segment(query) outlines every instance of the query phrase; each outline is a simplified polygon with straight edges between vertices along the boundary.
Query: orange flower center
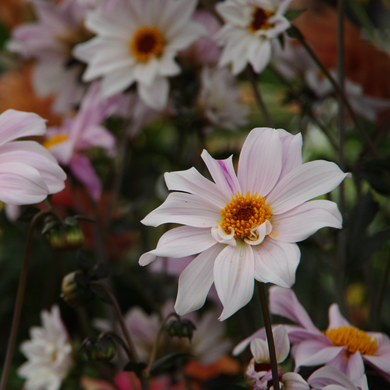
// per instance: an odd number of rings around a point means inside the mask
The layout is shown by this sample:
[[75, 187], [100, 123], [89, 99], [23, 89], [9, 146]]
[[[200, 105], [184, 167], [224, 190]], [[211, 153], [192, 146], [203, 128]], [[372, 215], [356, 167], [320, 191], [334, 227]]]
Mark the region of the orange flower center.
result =
[[44, 141], [43, 144], [44, 147], [49, 150], [54, 146], [67, 140], [68, 140], [68, 135], [66, 134], [58, 134]]
[[250, 25], [249, 30], [253, 33], [259, 30], [264, 30], [268, 29], [270, 25], [269, 22], [269, 17], [270, 17], [272, 13], [270, 11], [257, 7], [256, 6], [253, 14], [252, 21]]
[[377, 341], [376, 339], [370, 336], [365, 332], [351, 326], [344, 326], [342, 327], [336, 328], [325, 331], [326, 336], [337, 346], [346, 346], [350, 354], [353, 354], [358, 351], [363, 355], [373, 355], [378, 348]]
[[234, 196], [231, 201], [225, 208], [221, 210], [222, 221], [219, 224], [226, 233], [231, 233], [231, 228], [233, 228], [235, 233], [234, 238], [249, 238], [251, 235], [251, 230], [256, 227], [259, 226], [271, 218], [272, 212], [269, 204], [266, 205], [263, 197], [256, 194], [252, 195], [248, 191], [245, 197], [239, 193]]
[[143, 62], [147, 61], [153, 56], [157, 56], [162, 53], [164, 46], [164, 39], [161, 33], [157, 28], [153, 27], [145, 27], [137, 29], [130, 43], [129, 44], [131, 52], [136, 59]]

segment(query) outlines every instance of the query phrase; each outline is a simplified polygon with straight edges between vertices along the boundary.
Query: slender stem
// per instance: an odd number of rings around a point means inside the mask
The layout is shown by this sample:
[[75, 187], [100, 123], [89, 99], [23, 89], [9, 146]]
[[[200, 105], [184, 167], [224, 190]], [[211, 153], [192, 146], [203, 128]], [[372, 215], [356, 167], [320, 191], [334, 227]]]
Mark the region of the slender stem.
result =
[[253, 69], [248, 65], [245, 71], [246, 75], [252, 86], [255, 96], [258, 105], [263, 115], [266, 122], [267, 126], [272, 128], [274, 127], [273, 122], [266, 106], [263, 99], [255, 79], [255, 75]]
[[321, 70], [330, 82], [335, 90], [336, 94], [340, 96], [354, 123], [357, 128], [361, 134], [374, 155], [379, 157], [379, 155], [374, 144], [364, 129], [359, 122], [357, 117], [354, 111], [345, 95], [337, 83], [319, 59], [311, 48], [306, 42], [303, 36], [295, 26], [294, 28], [294, 35], [290, 35], [299, 40], [299, 41], [305, 49], [316, 64]]
[[277, 364], [275, 348], [272, 329], [269, 312], [264, 283], [256, 281], [257, 283], [263, 315], [268, 345], [270, 358], [273, 385], [274, 389], [280, 389], [279, 382], [278, 368]]
[[390, 252], [389, 254], [384, 272], [382, 277], [377, 295], [377, 297], [375, 301], [375, 306], [373, 314], [372, 312], [373, 322], [373, 331], [378, 330], [379, 330], [379, 327], [381, 311], [384, 298], [390, 274]]
[[8, 342], [6, 357], [4, 362], [0, 386], [0, 390], [6, 390], [9, 373], [12, 361], [15, 344], [19, 326], [20, 318], [24, 297], [28, 272], [28, 268], [31, 252], [31, 247], [35, 228], [40, 220], [45, 216], [52, 213], [50, 209], [41, 211], [35, 215], [31, 222], [28, 233], [20, 276], [15, 307], [13, 315], [11, 330]]
[[168, 321], [171, 317], [176, 317], [180, 322], [180, 318], [176, 313], [172, 312], [165, 318], [161, 326], [157, 335], [155, 343], [154, 343], [152, 352], [149, 361], [148, 367], [148, 371], [150, 370], [155, 361], [156, 356], [159, 343], [161, 337], [165, 327]]

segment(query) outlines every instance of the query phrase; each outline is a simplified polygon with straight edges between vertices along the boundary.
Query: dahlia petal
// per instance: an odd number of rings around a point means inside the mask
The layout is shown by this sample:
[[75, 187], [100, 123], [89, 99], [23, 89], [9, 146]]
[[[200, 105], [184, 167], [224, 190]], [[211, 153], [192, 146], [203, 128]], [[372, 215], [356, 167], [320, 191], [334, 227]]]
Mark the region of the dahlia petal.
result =
[[322, 195], [331, 191], [342, 182], [342, 181], [351, 174], [342, 172], [335, 163], [320, 160], [306, 163], [298, 167], [282, 178], [268, 195], [265, 202], [271, 202], [271, 207], [274, 215], [280, 214], [289, 210], [315, 197]]
[[273, 332], [273, 335], [275, 347], [275, 351], [277, 362], [278, 363], [280, 363], [284, 361], [287, 357], [290, 351], [290, 344], [287, 331], [283, 325], [279, 325], [274, 328], [272, 332]]
[[312, 386], [317, 388], [319, 386], [321, 387], [326, 386], [327, 390], [332, 387], [328, 386], [336, 385], [337, 387], [333, 389], [340, 389], [357, 390], [356, 386], [352, 382], [344, 373], [332, 367], [325, 366], [315, 371], [308, 379], [308, 383]]
[[77, 141], [77, 147], [79, 150], [88, 149], [92, 147], [99, 147], [107, 150], [109, 155], [113, 155], [115, 153], [116, 139], [108, 130], [103, 127], [99, 125], [91, 125], [86, 127], [81, 134], [81, 137]]
[[147, 215], [141, 222], [145, 225], [156, 227], [164, 223], [176, 223], [201, 228], [212, 227], [218, 224], [217, 220], [221, 217], [219, 211], [215, 206], [206, 200], [195, 195], [184, 193], [175, 193], [168, 194], [166, 201], [159, 207]]
[[182, 50], [186, 48], [198, 38], [203, 35], [207, 35], [207, 31], [205, 27], [198, 23], [191, 22], [187, 22], [187, 24], [177, 31], [173, 31], [174, 33], [170, 38], [168, 33], [168, 38], [170, 41], [166, 46], [166, 50], [173, 51]]
[[100, 199], [102, 189], [102, 185], [100, 179], [97, 175], [90, 161], [84, 156], [80, 154], [75, 154], [72, 158], [69, 163], [69, 167], [75, 177], [82, 183], [86, 186], [92, 197], [96, 201]]
[[266, 333], [265, 328], [261, 328], [261, 329], [257, 331], [242, 341], [233, 349], [232, 354], [234, 356], [236, 356], [243, 352], [248, 345], [249, 345], [251, 341], [257, 338], [261, 339], [266, 340]]
[[213, 273], [214, 261], [224, 247], [223, 245], [215, 245], [198, 255], [186, 268], [181, 274], [179, 278], [178, 292], [175, 305], [176, 312], [180, 315], [184, 315], [200, 308], [204, 305], [208, 293], [213, 283]]
[[12, 162], [13, 163], [4, 163], [0, 164], [0, 200], [11, 205], [20, 205], [37, 203], [45, 199], [49, 193], [49, 190], [47, 186], [44, 182], [38, 170], [25, 164]]
[[[282, 164], [282, 144], [277, 132], [267, 128], [256, 128], [249, 133], [241, 150], [238, 167], [238, 180], [244, 194], [248, 191], [252, 194], [257, 194], [266, 197], [278, 181], [280, 175]], [[274, 206], [271, 204], [272, 210]]]
[[[164, 27], [166, 28], [167, 39], [170, 40], [174, 36], [178, 35], [179, 31], [187, 25], [191, 23], [189, 20], [194, 11], [196, 6], [197, 0], [184, 0], [179, 2], [171, 3], [172, 8], [169, 16], [166, 20], [167, 22]], [[198, 37], [195, 35], [194, 40]], [[173, 3], [175, 8], [173, 11]]]
[[282, 170], [280, 175], [279, 180], [291, 171], [296, 168], [302, 165], [302, 137], [301, 133], [294, 135], [289, 133], [283, 129], [277, 129], [280, 138], [282, 142]]
[[107, 40], [103, 39], [99, 37], [94, 37], [88, 41], [75, 45], [73, 49], [72, 54], [75, 58], [83, 62], [88, 63], [96, 54], [105, 50], [107, 46]]
[[102, 96], [105, 98], [111, 97], [115, 94], [125, 90], [128, 87], [135, 81], [134, 74], [131, 68], [127, 68], [120, 69], [113, 72], [105, 75], [102, 82]]
[[262, 339], [258, 338], [254, 339], [250, 342], [250, 348], [251, 352], [257, 363], [270, 361], [269, 360], [269, 356], [268, 345], [266, 341]]
[[266, 283], [272, 283], [284, 287], [290, 287], [295, 281], [295, 272], [300, 260], [300, 251], [297, 245], [292, 243], [287, 243], [277, 242], [267, 237], [262, 244], [252, 247], [254, 255], [254, 274], [256, 280]]
[[216, 184], [202, 176], [194, 167], [185, 171], [181, 171], [166, 173], [164, 175], [166, 184], [169, 190], [174, 191], [181, 191], [190, 193], [201, 197], [216, 205], [219, 210], [223, 209], [230, 200], [228, 195], [221, 192]]
[[290, 242], [298, 242], [304, 240], [313, 234], [318, 230], [324, 227], [331, 227], [341, 229], [342, 225], [342, 217], [339, 211], [336, 203], [325, 200], [316, 200], [307, 202], [284, 213], [273, 216], [272, 221], [273, 230], [271, 236], [273, 238], [277, 241]]
[[148, 264], [158, 256], [165, 257], [181, 258], [203, 252], [217, 243], [212, 238], [209, 228], [202, 229], [185, 226], [182, 227], [174, 228], [165, 233], [160, 239], [155, 250], [146, 253], [140, 257], [139, 264], [143, 266]]
[[159, 59], [158, 74], [161, 76], [174, 76], [180, 74], [181, 70], [181, 69], [175, 61], [174, 58], [176, 53], [174, 52], [169, 52], [165, 51], [164, 55]]
[[137, 62], [134, 67], [134, 76], [137, 81], [138, 82], [148, 87], [150, 87], [154, 81], [159, 70], [160, 65], [156, 58], [153, 57], [144, 63]]
[[359, 351], [353, 354], [349, 354], [347, 351], [343, 350], [333, 359], [327, 363], [327, 367], [328, 366], [332, 367], [343, 373], [352, 380], [358, 379], [364, 374], [365, 370], [363, 360], [361, 355]]
[[253, 253], [251, 247], [247, 245], [237, 245], [236, 247], [226, 246], [216, 259], [214, 265], [214, 282], [219, 297], [224, 307], [219, 320], [222, 321], [234, 314], [238, 310], [247, 304], [253, 296], [254, 283], [253, 274]]
[[288, 372], [282, 375], [281, 382], [283, 383], [284, 387], [285, 390], [308, 390], [310, 389], [307, 382], [300, 375], [296, 373], [290, 372]]
[[138, 88], [139, 94], [144, 103], [155, 110], [159, 111], [163, 110], [166, 106], [168, 101], [169, 89], [169, 84], [167, 78], [163, 77], [156, 77], [152, 84], [148, 86], [142, 83], [138, 83]]
[[3, 145], [8, 142], [16, 139], [22, 137], [41, 135], [43, 135], [46, 133], [46, 129], [45, 120], [36, 114], [35, 113], [31, 113], [13, 110], [14, 109], [9, 109], [0, 114], [0, 145]]
[[351, 326], [351, 325], [341, 314], [338, 305], [334, 303], [329, 308], [328, 317], [329, 315], [329, 324], [327, 329], [329, 330], [330, 329], [337, 328], [345, 326]]
[[242, 192], [236, 175], [234, 169], [232, 160], [232, 156], [224, 160], [216, 160], [210, 156], [210, 154], [204, 149], [201, 156], [207, 167], [214, 181], [218, 187], [222, 192], [233, 196], [238, 193]]
[[265, 69], [269, 62], [271, 58], [271, 40], [260, 37], [252, 41], [249, 47], [248, 59], [256, 73], [261, 73]]
[[246, 12], [247, 11], [246, 7], [241, 7], [233, 3], [225, 2], [217, 3], [215, 7], [218, 12], [228, 23], [244, 28], [246, 27], [248, 16]]
[[320, 331], [315, 327], [307, 313], [296, 297], [295, 293], [290, 289], [282, 288], [277, 286], [273, 286], [269, 288], [269, 300], [270, 310], [272, 314], [279, 315], [289, 319], [294, 322], [300, 325], [304, 328], [316, 332], [320, 333]]
[[0, 146], [0, 164], [5, 163], [16, 163], [21, 162], [38, 170], [50, 193], [56, 193], [60, 191], [65, 187], [64, 182], [66, 178], [66, 175], [53, 156], [48, 150], [36, 142], [32, 141], [19, 141]]
[[363, 355], [363, 360], [368, 363], [373, 367], [388, 375], [385, 376], [387, 380], [389, 380], [390, 370], [389, 364], [390, 358], [390, 352], [389, 352], [380, 356], [372, 355], [371, 356], [367, 355]]

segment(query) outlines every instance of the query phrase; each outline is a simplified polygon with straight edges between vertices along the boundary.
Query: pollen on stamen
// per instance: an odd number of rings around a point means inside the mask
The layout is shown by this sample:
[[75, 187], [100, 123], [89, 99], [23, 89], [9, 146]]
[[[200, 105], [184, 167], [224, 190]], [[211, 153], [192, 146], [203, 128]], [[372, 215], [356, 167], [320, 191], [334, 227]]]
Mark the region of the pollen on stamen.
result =
[[234, 230], [234, 238], [247, 238], [253, 235], [252, 229], [262, 224], [271, 218], [272, 212], [269, 204], [265, 204], [265, 201], [263, 197], [256, 194], [251, 195], [249, 190], [245, 196], [239, 193], [234, 196], [229, 204], [225, 208], [221, 210], [222, 221], [219, 224], [226, 233], [230, 233], [232, 227]]
[[47, 149], [49, 150], [54, 146], [68, 140], [68, 135], [66, 134], [58, 134], [49, 138], [43, 142], [43, 146]]
[[151, 57], [160, 55], [164, 48], [164, 40], [163, 36], [159, 30], [155, 27], [150, 26], [137, 29], [133, 36], [132, 40], [130, 41], [129, 46], [131, 52], [135, 58], [139, 61], [144, 62], [148, 61]]
[[363, 355], [372, 355], [377, 351], [378, 347], [377, 341], [365, 332], [351, 326], [344, 326], [342, 327], [336, 328], [325, 331], [326, 336], [337, 346], [346, 346], [349, 353], [352, 354], [356, 353], [358, 351]]
[[253, 33], [259, 30], [265, 30], [269, 28], [270, 26], [269, 19], [272, 14], [270, 11], [263, 9], [259, 7], [256, 7], [253, 13], [252, 21], [249, 27], [249, 30]]

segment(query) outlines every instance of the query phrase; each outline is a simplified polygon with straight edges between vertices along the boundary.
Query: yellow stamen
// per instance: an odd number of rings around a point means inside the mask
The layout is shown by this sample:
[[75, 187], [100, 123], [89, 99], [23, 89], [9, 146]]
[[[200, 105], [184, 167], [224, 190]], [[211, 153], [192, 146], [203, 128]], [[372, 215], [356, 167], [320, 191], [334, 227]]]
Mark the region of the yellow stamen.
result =
[[259, 30], [265, 30], [269, 28], [270, 26], [269, 19], [272, 14], [270, 11], [257, 7], [255, 7], [253, 14], [252, 21], [249, 27], [249, 30], [253, 33]]
[[373, 355], [378, 348], [377, 341], [376, 339], [370, 336], [365, 332], [351, 326], [344, 326], [342, 327], [336, 328], [325, 331], [326, 336], [337, 346], [346, 346], [350, 354], [353, 354], [358, 351], [363, 355]]
[[234, 198], [232, 195], [232, 200], [225, 208], [221, 210], [221, 215], [223, 219], [220, 223], [220, 225], [226, 233], [230, 233], [231, 229], [229, 228], [233, 228], [235, 233], [234, 238], [249, 238], [252, 234], [251, 230], [256, 227], [259, 226], [271, 218], [272, 212], [269, 204], [266, 205], [263, 197], [256, 194], [252, 195], [248, 191], [245, 197], [241, 194], [237, 193]]
[[135, 34], [129, 44], [130, 50], [134, 57], [139, 61], [144, 62], [148, 60], [153, 56], [157, 56], [162, 53], [164, 46], [164, 39], [161, 33], [157, 28], [153, 27], [144, 27], [136, 30]]
[[44, 141], [43, 146], [47, 149], [49, 150], [54, 146], [67, 140], [68, 140], [68, 135], [66, 134], [57, 134], [59, 135], [54, 135], [54, 136]]

